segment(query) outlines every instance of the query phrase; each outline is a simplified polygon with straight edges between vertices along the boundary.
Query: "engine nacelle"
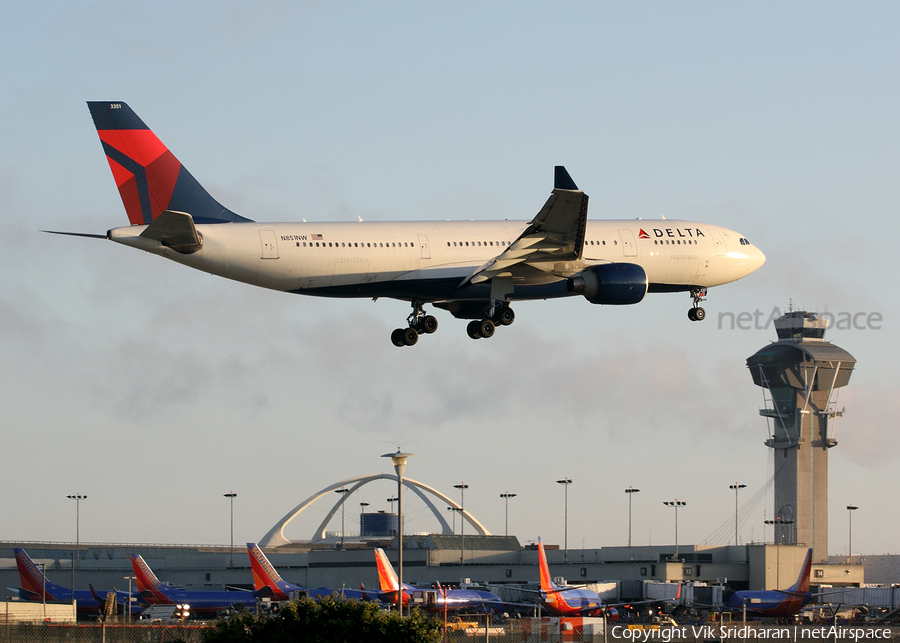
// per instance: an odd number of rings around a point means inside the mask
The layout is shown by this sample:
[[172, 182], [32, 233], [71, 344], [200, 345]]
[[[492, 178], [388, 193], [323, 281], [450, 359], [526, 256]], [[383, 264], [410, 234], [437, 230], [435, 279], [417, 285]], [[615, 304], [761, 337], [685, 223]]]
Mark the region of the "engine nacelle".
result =
[[566, 283], [569, 292], [582, 295], [590, 302], [594, 304], [617, 305], [635, 304], [640, 302], [647, 293], [649, 285], [646, 273], [640, 265], [625, 263], [612, 263], [593, 266], [569, 278]]

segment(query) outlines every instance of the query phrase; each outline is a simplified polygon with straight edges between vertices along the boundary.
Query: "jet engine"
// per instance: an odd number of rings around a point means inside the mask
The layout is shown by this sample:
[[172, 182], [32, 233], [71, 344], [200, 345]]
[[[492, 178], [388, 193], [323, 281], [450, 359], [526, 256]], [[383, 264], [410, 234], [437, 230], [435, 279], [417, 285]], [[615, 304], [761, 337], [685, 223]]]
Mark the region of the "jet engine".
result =
[[612, 263], [593, 266], [569, 278], [566, 283], [568, 292], [582, 295], [590, 302], [594, 304], [617, 305], [635, 304], [641, 302], [648, 290], [648, 279], [645, 271], [640, 265], [627, 263]]

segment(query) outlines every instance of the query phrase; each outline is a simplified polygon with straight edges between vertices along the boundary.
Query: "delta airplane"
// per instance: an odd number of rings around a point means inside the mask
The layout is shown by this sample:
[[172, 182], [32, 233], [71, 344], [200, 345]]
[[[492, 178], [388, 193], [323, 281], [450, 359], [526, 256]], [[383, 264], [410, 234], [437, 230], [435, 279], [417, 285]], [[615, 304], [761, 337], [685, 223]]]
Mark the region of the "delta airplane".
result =
[[539, 539], [538, 543], [539, 559], [539, 567], [542, 603], [545, 609], [557, 616], [599, 616], [603, 615], [602, 601], [597, 593], [583, 588], [569, 588], [555, 584], [551, 578], [543, 542]]
[[[412, 600], [414, 607], [420, 598], [423, 602], [420, 607], [427, 611], [437, 612], [475, 609], [486, 612], [501, 606], [503, 602], [497, 595], [483, 590], [455, 589], [421, 590], [404, 583], [401, 601], [404, 607]], [[375, 552], [379, 581], [380, 591], [378, 595], [379, 600], [396, 605], [399, 588], [399, 578], [382, 548], [375, 548]]]
[[338, 590], [327, 588], [310, 589], [284, 581], [280, 575], [256, 543], [247, 543], [248, 553], [250, 559], [254, 585], [253, 595], [259, 598], [267, 598], [277, 601], [287, 601], [294, 597], [304, 596], [312, 598], [317, 598], [338, 593], [349, 599], [362, 600], [367, 600], [365, 592], [356, 590]]
[[764, 264], [765, 255], [741, 234], [717, 225], [681, 220], [587, 220], [588, 196], [578, 188], [564, 167], [556, 166], [554, 189], [545, 204], [531, 221], [428, 221], [259, 223], [236, 214], [209, 194], [125, 102], [91, 102], [87, 103], [131, 225], [110, 229], [106, 234], [60, 233], [106, 239], [159, 255], [198, 270], [261, 287], [298, 294], [338, 298], [390, 298], [410, 302], [412, 309], [405, 326], [392, 331], [391, 340], [397, 346], [413, 346], [421, 335], [436, 332], [438, 320], [424, 310], [425, 303], [449, 311], [455, 318], [471, 320], [466, 330], [473, 339], [492, 337], [497, 327], [514, 323], [513, 302], [581, 295], [592, 304], [623, 305], [640, 303], [648, 292], [689, 292], [693, 303], [687, 314], [693, 322], [706, 318], [701, 304], [709, 288], [744, 278]]
[[[104, 601], [103, 597], [108, 592], [99, 593], [93, 590], [75, 590], [50, 582], [38, 566], [22, 548], [15, 548], [14, 550], [21, 586], [18, 590], [20, 599], [35, 602], [70, 602], [75, 599], [78, 613], [99, 614]], [[128, 592], [116, 592], [116, 603], [124, 604]], [[141, 610], [133, 608], [135, 614]]]
[[167, 586], [162, 583], [140, 555], [131, 555], [131, 561], [138, 589], [137, 599], [149, 605], [168, 605], [189, 604], [191, 612], [200, 615], [214, 615], [223, 610], [240, 606], [255, 608], [256, 599], [250, 591], [185, 590]]
[[738, 591], [728, 595], [726, 599], [727, 607], [736, 610], [741, 610], [746, 606], [747, 613], [760, 616], [773, 616], [780, 617], [798, 614], [811, 600], [810, 581], [812, 549], [809, 549], [797, 580], [792, 586], [785, 590], [746, 590]]

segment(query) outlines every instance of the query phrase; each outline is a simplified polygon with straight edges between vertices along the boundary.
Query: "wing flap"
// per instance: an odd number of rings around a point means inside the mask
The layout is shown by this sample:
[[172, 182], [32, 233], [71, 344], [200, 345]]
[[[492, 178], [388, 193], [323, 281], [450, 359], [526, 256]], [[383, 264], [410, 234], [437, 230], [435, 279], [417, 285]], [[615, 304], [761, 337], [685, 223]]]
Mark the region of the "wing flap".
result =
[[582, 256], [586, 226], [589, 197], [576, 186], [563, 166], [556, 166], [555, 188], [545, 204], [519, 237], [503, 252], [473, 272], [461, 285], [482, 283], [504, 273], [518, 277], [517, 268], [533, 267], [541, 263], [577, 260]]

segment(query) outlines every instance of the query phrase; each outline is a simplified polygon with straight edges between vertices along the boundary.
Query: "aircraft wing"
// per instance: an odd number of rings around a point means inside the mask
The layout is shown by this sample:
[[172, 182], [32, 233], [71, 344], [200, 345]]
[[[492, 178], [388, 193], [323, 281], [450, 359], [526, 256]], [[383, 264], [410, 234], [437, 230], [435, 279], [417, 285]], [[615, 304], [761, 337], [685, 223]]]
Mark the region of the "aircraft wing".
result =
[[523, 272], [527, 273], [529, 264], [576, 260], [582, 256], [588, 209], [588, 196], [578, 188], [563, 166], [556, 166], [553, 192], [543, 207], [520, 236], [503, 252], [476, 270], [461, 285], [482, 283], [499, 276], [517, 276]]

